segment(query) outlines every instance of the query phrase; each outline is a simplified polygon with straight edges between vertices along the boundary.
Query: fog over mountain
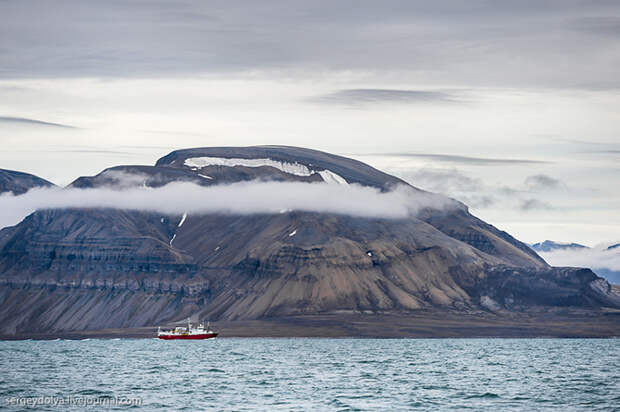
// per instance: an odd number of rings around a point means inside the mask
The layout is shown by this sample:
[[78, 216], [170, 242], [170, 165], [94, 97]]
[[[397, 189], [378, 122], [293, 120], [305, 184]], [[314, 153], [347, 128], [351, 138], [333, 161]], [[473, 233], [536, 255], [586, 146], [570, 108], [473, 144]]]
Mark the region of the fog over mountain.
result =
[[[443, 209], [459, 207], [457, 202], [442, 196], [413, 190], [405, 186], [398, 186], [388, 192], [355, 184], [340, 186], [311, 183], [264, 182], [258, 181], [206, 187], [191, 183], [171, 183], [159, 188], [136, 187], [132, 188], [115, 188], [105, 187], [93, 189], [69, 188], [33, 189], [24, 194], [16, 196], [5, 194], [0, 196], [0, 204], [3, 214], [0, 218], [0, 227], [16, 224], [33, 211], [41, 209], [90, 208], [107, 208], [155, 212], [166, 214], [206, 214], [210, 213], [241, 214], [276, 213], [294, 210], [313, 212], [343, 214], [352, 216], [390, 218], [404, 218], [415, 215], [424, 208]], [[144, 177], [137, 175], [127, 175], [128, 181], [145, 181]]]
[[78, 331], [149, 326], [190, 316], [222, 321], [285, 320], [293, 316], [330, 316], [335, 319], [346, 314], [390, 315], [407, 319], [420, 313], [456, 316], [537, 316], [540, 311], [554, 313], [579, 311], [595, 317], [620, 305], [620, 291], [586, 268], [551, 267], [528, 246], [470, 214], [466, 205], [440, 195], [425, 192], [359, 161], [314, 150], [287, 146], [255, 146], [251, 147], [217, 147], [177, 150], [159, 159], [154, 166], [119, 166], [77, 179], [64, 189], [35, 188], [22, 195], [1, 194], [0, 203], [6, 210], [38, 209], [15, 225], [0, 230], [0, 333], [9, 334], [37, 331]]
[[616, 284], [620, 284], [620, 248], [618, 243], [606, 244], [600, 244], [590, 248], [576, 243], [559, 243], [546, 241], [532, 246], [549, 264], [560, 266], [579, 266], [592, 268], [597, 274]]

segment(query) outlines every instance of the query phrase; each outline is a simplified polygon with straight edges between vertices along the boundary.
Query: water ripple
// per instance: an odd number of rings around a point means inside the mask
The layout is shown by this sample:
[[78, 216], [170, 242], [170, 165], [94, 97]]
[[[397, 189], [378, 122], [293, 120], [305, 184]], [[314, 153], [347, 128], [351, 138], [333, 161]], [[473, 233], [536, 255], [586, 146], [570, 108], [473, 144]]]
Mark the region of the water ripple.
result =
[[489, 339], [376, 340], [370, 339], [260, 339], [256, 338], [187, 342], [162, 342], [150, 339], [0, 342], [0, 355], [4, 368], [0, 384], [0, 408], [6, 406], [6, 398], [18, 396], [36, 397], [77, 395], [101, 398], [136, 397], [143, 399], [144, 410], [231, 410], [441, 410], [468, 409], [479, 411], [512, 410], [609, 410], [617, 407], [620, 397], [620, 347], [618, 340], [540, 339], [529, 340]]

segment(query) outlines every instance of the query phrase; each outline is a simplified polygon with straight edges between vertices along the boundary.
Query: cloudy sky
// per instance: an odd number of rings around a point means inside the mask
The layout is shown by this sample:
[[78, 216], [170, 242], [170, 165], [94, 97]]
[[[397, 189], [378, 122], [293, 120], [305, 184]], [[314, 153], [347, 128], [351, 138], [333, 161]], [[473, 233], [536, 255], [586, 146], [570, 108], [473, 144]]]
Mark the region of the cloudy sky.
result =
[[354, 157], [399, 176], [418, 187], [450, 195], [468, 204], [473, 213], [524, 241], [574, 241], [589, 245], [620, 240], [620, 5], [617, 1], [323, 1], [152, 1], [148, 0], [66, 1], [0, 0], [0, 168], [26, 171], [64, 185], [81, 175], [90, 175], [117, 164], [149, 164], [175, 148], [222, 145], [284, 144], [309, 147]]

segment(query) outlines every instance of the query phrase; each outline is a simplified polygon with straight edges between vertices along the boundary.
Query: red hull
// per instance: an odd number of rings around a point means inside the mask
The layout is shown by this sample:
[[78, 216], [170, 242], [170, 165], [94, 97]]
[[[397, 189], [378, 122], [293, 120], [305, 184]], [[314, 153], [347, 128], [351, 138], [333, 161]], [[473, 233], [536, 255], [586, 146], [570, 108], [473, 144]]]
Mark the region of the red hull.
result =
[[205, 334], [183, 335], [162, 335], [158, 336], [159, 339], [168, 340], [184, 339], [185, 340], [201, 340], [205, 339], [214, 338], [219, 334], [215, 333], [205, 333]]

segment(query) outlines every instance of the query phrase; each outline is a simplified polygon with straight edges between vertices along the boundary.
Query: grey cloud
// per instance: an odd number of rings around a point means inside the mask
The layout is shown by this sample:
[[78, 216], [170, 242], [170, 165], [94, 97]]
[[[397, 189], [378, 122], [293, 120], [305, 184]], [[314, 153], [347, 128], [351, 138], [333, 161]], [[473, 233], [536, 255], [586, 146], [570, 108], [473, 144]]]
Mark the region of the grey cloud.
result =
[[128, 145], [118, 146], [121, 148], [134, 149], [147, 150], [158, 149], [162, 149], [170, 151], [175, 150], [175, 146], [154, 145], [148, 145], [144, 144], [146, 145]]
[[[292, 73], [300, 71], [302, 76], [339, 71], [374, 72], [379, 79], [387, 72], [396, 71], [417, 84], [452, 84], [480, 86], [536, 87], [584, 87], [595, 84], [617, 87], [620, 81], [615, 65], [603, 63], [617, 61], [620, 54], [617, 37], [609, 36], [605, 43], [595, 42], [589, 32], [593, 30], [614, 33], [617, 25], [613, 19], [595, 18], [583, 21], [583, 16], [614, 16], [620, 13], [618, 2], [547, 1], [543, 2], [488, 1], [484, 0], [439, 2], [386, 0], [381, 2], [360, 0], [353, 7], [349, 1], [272, 1], [268, 2], [166, 1], [160, 0], [138, 1], [118, 0], [85, 2], [80, 0], [23, 0], [0, 2], [0, 77], [149, 76], [206, 73], [270, 71]], [[582, 29], [567, 29], [567, 21]]]
[[452, 193], [455, 191], [466, 191], [473, 192], [482, 190], [483, 186], [481, 181], [470, 177], [455, 169], [448, 170], [444, 169], [437, 169], [423, 168], [403, 173], [402, 176], [407, 182], [417, 187], [427, 190], [443, 193]]
[[484, 158], [455, 155], [438, 154], [408, 153], [404, 153], [376, 153], [371, 155], [382, 156], [407, 157], [424, 158], [442, 162], [457, 163], [475, 165], [485, 166], [508, 165], [512, 164], [517, 165], [548, 164], [553, 162], [527, 159], [514, 159], [492, 158]]
[[414, 186], [433, 192], [445, 194], [455, 198], [471, 207], [478, 208], [486, 208], [491, 206], [497, 201], [494, 197], [487, 193], [487, 190], [480, 179], [475, 179], [468, 176], [456, 169], [450, 169], [452, 170], [423, 168], [402, 173], [399, 176]]
[[129, 156], [134, 156], [138, 153], [136, 152], [101, 149], [66, 149], [58, 148], [60, 149], [51, 148], [49, 149], [43, 149], [21, 150], [14, 150], [13, 153], [19, 152], [38, 153], [74, 153], [95, 154], [99, 154]]
[[480, 179], [469, 176], [459, 169], [422, 168], [395, 172], [397, 175], [412, 185], [419, 188], [433, 192], [444, 194], [460, 201], [473, 208], [482, 209], [494, 206], [512, 208], [516, 208], [522, 211], [549, 210], [555, 209], [551, 204], [542, 199], [531, 198], [533, 191], [557, 188], [565, 186], [558, 180], [542, 174], [527, 177], [523, 186], [492, 185], [484, 182]]
[[599, 151], [592, 151], [588, 153], [603, 154], [612, 154], [612, 155], [616, 154], [620, 154], [620, 150], [603, 150]]
[[488, 195], [462, 195], [457, 198], [467, 205], [474, 208], [479, 208], [481, 209], [488, 208], [494, 205], [498, 201], [493, 197]]
[[170, 131], [162, 130], [143, 130], [143, 132], [153, 134], [157, 134], [175, 136], [173, 135], [187, 136], [200, 137], [204, 137], [208, 136], [208, 134], [202, 133], [190, 132], [180, 131], [176, 131], [168, 130]]
[[556, 189], [564, 185], [561, 181], [543, 174], [538, 174], [526, 178], [524, 184], [531, 190], [543, 190]]
[[568, 145], [572, 154], [575, 152], [589, 154], [611, 154], [620, 153], [620, 143], [599, 141], [592, 139], [588, 140], [580, 139], [554, 138], [550, 138], [549, 140], [562, 143], [562, 148], [557, 149], [563, 149]]
[[456, 103], [460, 101], [453, 94], [442, 91], [426, 90], [409, 90], [387, 89], [344, 89], [310, 99], [311, 102], [331, 104], [350, 105], [364, 105], [378, 103]]
[[523, 201], [522, 201], [520, 205], [519, 206], [520, 209], [524, 211], [541, 210], [550, 210], [554, 208], [549, 204], [549, 203], [535, 199], [527, 199]]
[[577, 30], [586, 32], [615, 37], [620, 36], [620, 16], [589, 16], [576, 19], [569, 24], [569, 26]]
[[513, 197], [520, 196], [524, 191], [519, 189], [507, 186], [502, 186], [497, 189], [497, 192], [503, 196], [508, 197]]
[[56, 153], [78, 153], [94, 155], [111, 155], [127, 157], [133, 157], [137, 156], [137, 152], [121, 151], [114, 150], [94, 149], [91, 150], [87, 149], [69, 149], [65, 150], [47, 150], [42, 152], [49, 153], [53, 152]]
[[32, 119], [20, 117], [4, 116], [0, 116], [0, 123], [18, 124], [36, 126], [60, 128], [77, 129], [76, 127], [69, 125], [63, 124]]

